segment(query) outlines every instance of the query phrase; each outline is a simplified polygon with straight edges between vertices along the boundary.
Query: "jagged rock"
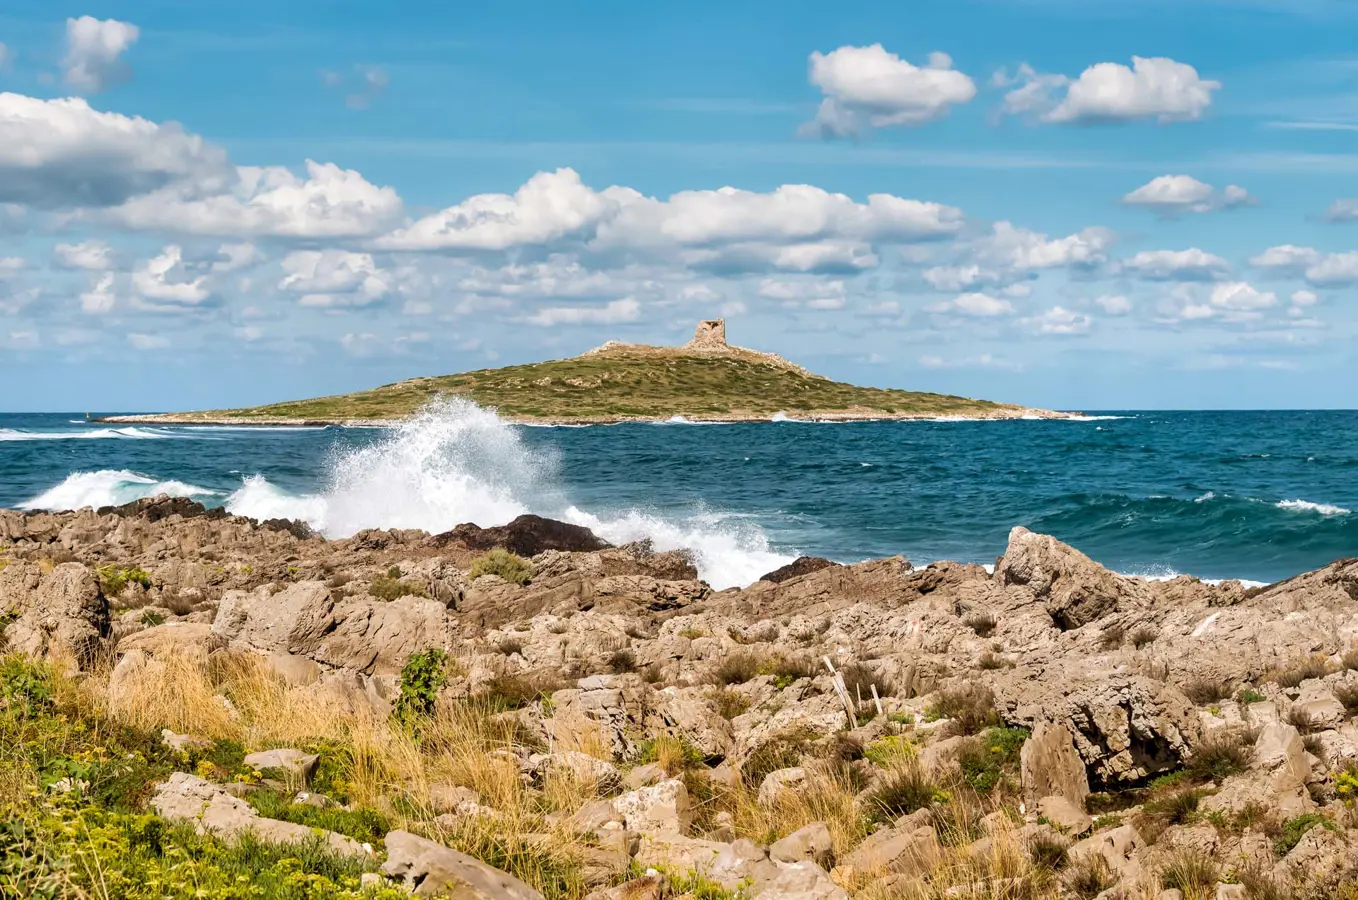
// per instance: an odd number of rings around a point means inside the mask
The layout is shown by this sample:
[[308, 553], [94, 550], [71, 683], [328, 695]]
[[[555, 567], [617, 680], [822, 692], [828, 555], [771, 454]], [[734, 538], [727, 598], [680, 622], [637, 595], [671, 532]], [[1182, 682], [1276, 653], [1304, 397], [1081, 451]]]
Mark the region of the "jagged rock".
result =
[[1047, 796], [1038, 801], [1037, 808], [1039, 814], [1064, 834], [1077, 838], [1090, 830], [1094, 820], [1085, 813], [1083, 809], [1064, 796]]
[[535, 769], [544, 773], [553, 770], [566, 772], [579, 781], [593, 784], [600, 790], [606, 792], [615, 788], [621, 784], [621, 775], [613, 764], [579, 751], [567, 750], [559, 750], [552, 753], [529, 759]]
[[1151, 604], [1150, 590], [1143, 581], [1117, 576], [1076, 550], [1047, 535], [1038, 535], [1020, 526], [1011, 531], [1007, 548], [995, 571], [996, 582], [1004, 586], [1023, 586], [1029, 588], [1037, 599], [1043, 601], [1054, 622], [1063, 630], [1075, 629], [1115, 612], [1148, 608]]
[[220, 837], [233, 838], [250, 831], [263, 841], [283, 843], [300, 843], [309, 841], [319, 834], [328, 848], [337, 853], [355, 856], [368, 855], [369, 851], [352, 839], [342, 835], [293, 823], [262, 817], [247, 803], [202, 778], [177, 771], [165, 782], [158, 785], [150, 803], [157, 814], [169, 821], [191, 823], [200, 834], [209, 833]]
[[614, 799], [612, 805], [617, 815], [621, 818], [628, 830], [649, 835], [686, 835], [692, 826], [692, 812], [688, 792], [682, 780], [673, 779], [656, 785], [632, 791]]
[[833, 865], [833, 854], [831, 836], [827, 825], [823, 822], [813, 822], [772, 844], [769, 849], [770, 858], [777, 862], [792, 863], [810, 861], [827, 870]]
[[1349, 715], [1343, 704], [1338, 700], [1327, 686], [1318, 682], [1307, 682], [1302, 687], [1300, 694], [1293, 706], [1293, 713], [1302, 721], [1308, 723], [1310, 729], [1316, 731], [1341, 727], [1349, 721]]
[[723, 842], [685, 837], [677, 834], [661, 833], [642, 834], [634, 859], [638, 865], [682, 873], [693, 872], [709, 872], [713, 862], [730, 844]]
[[1311, 896], [1324, 896], [1338, 887], [1341, 882], [1354, 873], [1356, 866], [1352, 856], [1352, 849], [1346, 836], [1334, 826], [1327, 827], [1323, 824], [1315, 824], [1307, 831], [1296, 845], [1279, 864], [1278, 869], [1290, 876], [1292, 883], [1304, 885]]
[[1132, 880], [1139, 869], [1135, 853], [1145, 846], [1144, 840], [1130, 823], [1099, 832], [1077, 843], [1067, 851], [1068, 858], [1077, 862], [1092, 856], [1101, 856], [1107, 863], [1111, 871], [1128, 881]]
[[388, 858], [382, 867], [382, 873], [391, 878], [403, 880], [407, 891], [418, 897], [434, 897], [446, 894], [459, 900], [543, 900], [541, 894], [511, 875], [460, 852], [404, 831], [394, 831], [387, 834], [384, 841]]
[[684, 738], [706, 758], [724, 757], [731, 751], [733, 740], [731, 724], [718, 713], [707, 691], [701, 688], [684, 688], [670, 686], [655, 692], [652, 701], [653, 716], [648, 725], [663, 728]]
[[610, 888], [595, 891], [587, 895], [585, 900], [664, 900], [671, 895], [670, 885], [664, 876], [656, 874], [633, 879]]
[[637, 767], [628, 772], [624, 780], [625, 785], [630, 789], [637, 789], [654, 785], [667, 779], [668, 775], [663, 767], [657, 763], [648, 763]]
[[922, 874], [930, 869], [938, 858], [941, 850], [934, 827], [922, 826], [910, 830], [894, 828], [883, 829], [871, 835], [842, 860], [842, 865], [856, 874], [888, 873], [902, 875]]
[[162, 743], [169, 748], [180, 753], [187, 753], [194, 750], [209, 749], [214, 746], [214, 742], [204, 738], [183, 734], [178, 734], [165, 727], [161, 732]]
[[444, 546], [457, 543], [473, 550], [489, 550], [498, 546], [524, 557], [532, 557], [549, 550], [568, 551], [600, 551], [612, 546], [584, 527], [531, 515], [521, 515], [506, 525], [483, 529], [473, 524], [459, 525], [451, 531], [435, 536], [434, 541]]
[[456, 812], [468, 804], [479, 806], [482, 798], [478, 792], [470, 788], [445, 784], [432, 784], [428, 792], [428, 800], [431, 808], [437, 813], [445, 813]]
[[761, 783], [757, 795], [757, 802], [762, 806], [769, 808], [776, 806], [784, 791], [795, 791], [806, 783], [808, 776], [807, 770], [800, 767], [792, 767], [777, 770], [768, 774]]
[[1063, 797], [1082, 810], [1090, 789], [1084, 762], [1076, 750], [1073, 736], [1065, 724], [1039, 721], [1021, 748], [1021, 781], [1025, 798], [1030, 803], [1049, 796]]
[[758, 580], [779, 584], [786, 581], [839, 565], [827, 559], [816, 557], [799, 557], [792, 562], [760, 577]]
[[69, 661], [82, 668], [92, 661], [103, 640], [110, 632], [109, 608], [95, 573], [90, 567], [76, 562], [61, 563], [45, 573], [39, 564], [16, 560], [0, 570], [0, 620], [4, 620], [3, 641], [8, 650], [34, 657]]
[[307, 753], [299, 750], [282, 748], [248, 754], [243, 759], [244, 764], [258, 770], [276, 770], [305, 781], [311, 778], [319, 764], [319, 755]]

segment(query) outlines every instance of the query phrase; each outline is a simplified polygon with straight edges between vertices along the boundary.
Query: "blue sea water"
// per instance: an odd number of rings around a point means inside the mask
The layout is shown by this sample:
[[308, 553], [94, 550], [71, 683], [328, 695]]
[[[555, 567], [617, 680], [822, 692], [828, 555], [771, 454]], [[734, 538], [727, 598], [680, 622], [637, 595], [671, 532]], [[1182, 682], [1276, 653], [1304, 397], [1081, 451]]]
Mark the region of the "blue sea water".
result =
[[685, 424], [542, 428], [512, 426], [470, 404], [448, 403], [396, 428], [115, 427], [85, 423], [81, 414], [0, 415], [0, 507], [73, 508], [114, 504], [162, 492], [189, 496], [248, 516], [302, 518], [334, 537], [369, 527], [408, 527], [437, 532], [466, 521], [491, 526], [528, 511], [584, 523], [614, 542], [649, 537], [662, 549], [686, 545], [698, 553], [701, 573], [717, 587], [743, 584], [800, 554], [850, 561], [901, 553], [917, 564], [943, 559], [993, 563], [1014, 524], [1055, 535], [1119, 572], [1164, 577], [1177, 573], [1268, 582], [1358, 554], [1358, 412], [1116, 412], [1069, 421]]

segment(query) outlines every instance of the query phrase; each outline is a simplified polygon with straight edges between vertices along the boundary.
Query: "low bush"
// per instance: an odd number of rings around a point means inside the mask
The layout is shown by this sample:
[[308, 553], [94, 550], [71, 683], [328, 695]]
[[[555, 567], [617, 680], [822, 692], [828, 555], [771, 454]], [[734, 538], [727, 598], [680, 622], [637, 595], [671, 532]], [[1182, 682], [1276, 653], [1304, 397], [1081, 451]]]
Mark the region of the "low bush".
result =
[[1338, 831], [1338, 826], [1329, 818], [1319, 812], [1313, 812], [1300, 815], [1284, 821], [1274, 844], [1274, 849], [1278, 856], [1284, 856], [1297, 846], [1306, 833], [1315, 827], [1322, 827], [1332, 831]]
[[1105, 650], [1115, 650], [1121, 646], [1126, 636], [1126, 630], [1124, 625], [1120, 623], [1113, 623], [1103, 628], [1100, 634], [1100, 647]]
[[986, 611], [979, 611], [969, 615], [963, 621], [974, 633], [981, 637], [989, 637], [995, 630], [997, 622], [993, 614]]
[[386, 575], [379, 575], [372, 580], [369, 589], [369, 594], [375, 598], [389, 602], [405, 596], [428, 597], [427, 593], [424, 588], [419, 585]]
[[1309, 713], [1299, 704], [1294, 704], [1289, 710], [1287, 716], [1287, 722], [1294, 727], [1304, 736], [1323, 729], [1323, 723]]
[[1334, 695], [1345, 708], [1346, 711], [1350, 716], [1358, 714], [1358, 684], [1348, 683], [1344, 683], [1337, 686], [1334, 690]]
[[295, 802], [292, 796], [269, 790], [258, 790], [246, 795], [247, 802], [263, 816], [343, 834], [361, 842], [379, 846], [391, 826], [387, 818], [377, 811], [360, 807], [349, 809], [339, 806], [324, 808]]
[[963, 778], [967, 785], [980, 794], [988, 794], [1001, 784], [1007, 776], [1016, 775], [1022, 747], [1029, 736], [1027, 729], [995, 727], [964, 743], [958, 750], [957, 759]]
[[1236, 695], [1236, 701], [1242, 705], [1246, 705], [1266, 701], [1268, 697], [1253, 687], [1244, 687]]
[[394, 706], [394, 716], [408, 725], [413, 725], [420, 719], [433, 713], [438, 692], [446, 682], [448, 666], [447, 654], [438, 648], [411, 654], [402, 670], [400, 682], [400, 694]]
[[1175, 851], [1167, 860], [1160, 872], [1160, 881], [1163, 888], [1178, 890], [1184, 897], [1205, 900], [1218, 881], [1220, 873], [1216, 861], [1202, 851], [1187, 849], [1181, 849]]
[[1219, 781], [1231, 775], [1244, 771], [1251, 762], [1252, 753], [1248, 742], [1249, 734], [1231, 729], [1209, 737], [1199, 744], [1188, 763], [1188, 770], [1196, 779]]
[[1062, 870], [1068, 862], [1067, 850], [1068, 842], [1065, 838], [1039, 830], [1028, 839], [1026, 849], [1033, 865], [1054, 872]]
[[102, 591], [105, 596], [110, 598], [118, 597], [129, 584], [138, 584], [145, 589], [152, 588], [152, 579], [148, 572], [136, 567], [126, 567], [107, 565], [97, 569]]
[[1191, 702], [1199, 706], [1220, 702], [1229, 698], [1232, 692], [1229, 686], [1218, 680], [1204, 677], [1190, 679], [1181, 689]]
[[933, 721], [948, 719], [953, 721], [952, 731], [961, 735], [974, 735], [985, 729], [999, 724], [999, 718], [994, 706], [994, 697], [990, 690], [979, 684], [968, 683], [959, 687], [940, 690], [926, 710], [926, 719]]
[[810, 747], [810, 740], [807, 734], [799, 730], [790, 730], [776, 735], [756, 749], [740, 766], [741, 779], [748, 789], [757, 790], [769, 774], [780, 769], [793, 767], [799, 764]]
[[717, 712], [724, 718], [728, 720], [734, 719], [748, 711], [750, 704], [749, 700], [728, 686], [714, 692], [712, 698], [716, 706]]
[[637, 665], [635, 654], [629, 649], [624, 648], [616, 651], [611, 654], [608, 661], [608, 669], [615, 674], [622, 674], [636, 671]]
[[1185, 790], [1152, 799], [1143, 804], [1134, 824], [1148, 843], [1152, 843], [1169, 827], [1188, 824], [1195, 819], [1203, 793], [1195, 790]]
[[530, 581], [532, 572], [531, 565], [527, 560], [502, 548], [495, 548], [474, 560], [468, 573], [471, 581], [489, 575], [495, 575], [508, 582], [519, 585], [525, 585]]
[[940, 785], [918, 760], [909, 760], [896, 765], [885, 772], [867, 795], [867, 806], [871, 814], [876, 818], [889, 821], [923, 808], [928, 808], [942, 798]]
[[1265, 676], [1265, 680], [1273, 682], [1285, 688], [1295, 688], [1308, 679], [1324, 677], [1337, 671], [1337, 667], [1325, 656], [1311, 656], [1294, 661], [1281, 668], [1273, 670]]
[[1085, 854], [1076, 862], [1069, 866], [1062, 881], [1062, 885], [1067, 892], [1081, 900], [1091, 900], [1115, 885], [1116, 880], [1106, 859], [1100, 854]]
[[1157, 630], [1151, 626], [1147, 625], [1139, 626], [1127, 635], [1127, 639], [1137, 651], [1152, 643], [1158, 638], [1159, 634]]

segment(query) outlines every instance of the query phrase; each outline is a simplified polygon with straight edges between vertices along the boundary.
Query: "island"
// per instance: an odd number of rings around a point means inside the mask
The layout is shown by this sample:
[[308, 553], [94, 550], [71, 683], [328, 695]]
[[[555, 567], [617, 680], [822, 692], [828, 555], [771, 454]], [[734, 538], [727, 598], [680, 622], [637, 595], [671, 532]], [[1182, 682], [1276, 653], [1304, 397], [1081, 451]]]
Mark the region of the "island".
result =
[[431, 377], [418, 377], [359, 392], [245, 408], [189, 412], [108, 416], [98, 421], [125, 424], [383, 425], [396, 423], [440, 396], [460, 396], [494, 409], [508, 421], [529, 424], [611, 424], [631, 421], [650, 422], [676, 419], [706, 422], [765, 421], [775, 417], [817, 421], [858, 421], [959, 418], [976, 419], [1063, 418], [1068, 414], [976, 399], [906, 390], [860, 387], [825, 378], [774, 354], [733, 346], [726, 341], [724, 319], [701, 321], [692, 340], [678, 348], [610, 342], [573, 358]]

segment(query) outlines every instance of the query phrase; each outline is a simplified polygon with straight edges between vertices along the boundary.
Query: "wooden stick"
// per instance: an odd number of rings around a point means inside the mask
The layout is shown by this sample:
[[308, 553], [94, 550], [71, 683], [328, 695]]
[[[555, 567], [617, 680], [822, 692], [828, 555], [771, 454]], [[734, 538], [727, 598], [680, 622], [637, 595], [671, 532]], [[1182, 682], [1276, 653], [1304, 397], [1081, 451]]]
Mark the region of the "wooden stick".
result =
[[874, 682], [871, 686], [871, 693], [876, 707], [877, 715], [880, 716], [884, 715], [884, 709], [875, 684]]

